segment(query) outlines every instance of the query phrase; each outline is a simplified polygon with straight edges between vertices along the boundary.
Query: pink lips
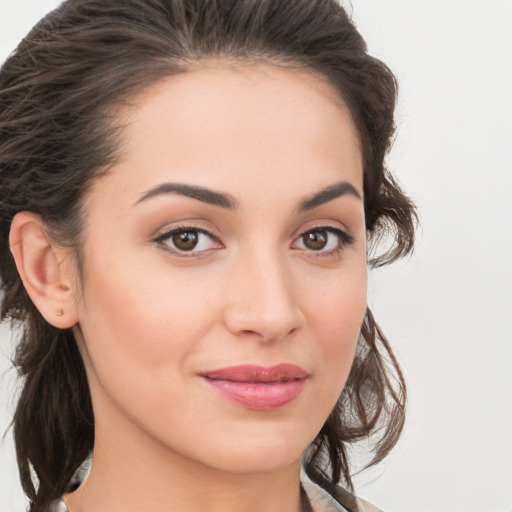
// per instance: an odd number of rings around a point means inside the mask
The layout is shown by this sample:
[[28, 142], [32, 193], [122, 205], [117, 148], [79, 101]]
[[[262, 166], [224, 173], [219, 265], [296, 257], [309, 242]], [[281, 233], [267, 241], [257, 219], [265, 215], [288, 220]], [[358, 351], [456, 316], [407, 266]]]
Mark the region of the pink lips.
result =
[[267, 368], [254, 365], [248, 365], [224, 368], [207, 372], [200, 374], [210, 385], [226, 397], [249, 409], [262, 410], [271, 410], [284, 406], [298, 397], [303, 390], [308, 374], [304, 369], [292, 364], [280, 364]]

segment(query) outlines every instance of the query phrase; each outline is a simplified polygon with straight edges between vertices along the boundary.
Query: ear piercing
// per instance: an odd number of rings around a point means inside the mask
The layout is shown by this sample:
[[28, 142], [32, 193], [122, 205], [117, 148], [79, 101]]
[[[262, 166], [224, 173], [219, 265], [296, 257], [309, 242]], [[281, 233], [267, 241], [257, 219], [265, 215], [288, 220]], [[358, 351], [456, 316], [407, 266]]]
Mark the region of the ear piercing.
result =
[[58, 308], [56, 311], [57, 316], [63, 316], [64, 312], [65, 311], [61, 308]]

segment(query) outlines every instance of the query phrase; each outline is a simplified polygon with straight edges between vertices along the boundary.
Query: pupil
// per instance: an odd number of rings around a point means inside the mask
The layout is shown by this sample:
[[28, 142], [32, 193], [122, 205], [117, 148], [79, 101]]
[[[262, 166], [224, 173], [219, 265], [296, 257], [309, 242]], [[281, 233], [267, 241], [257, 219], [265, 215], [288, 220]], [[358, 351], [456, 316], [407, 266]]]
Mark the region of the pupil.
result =
[[326, 231], [313, 231], [308, 233], [303, 236], [303, 241], [306, 247], [313, 250], [320, 250], [324, 248], [327, 244], [328, 236]]
[[191, 231], [183, 231], [173, 235], [173, 242], [176, 247], [182, 250], [190, 250], [194, 249], [198, 242], [198, 233]]

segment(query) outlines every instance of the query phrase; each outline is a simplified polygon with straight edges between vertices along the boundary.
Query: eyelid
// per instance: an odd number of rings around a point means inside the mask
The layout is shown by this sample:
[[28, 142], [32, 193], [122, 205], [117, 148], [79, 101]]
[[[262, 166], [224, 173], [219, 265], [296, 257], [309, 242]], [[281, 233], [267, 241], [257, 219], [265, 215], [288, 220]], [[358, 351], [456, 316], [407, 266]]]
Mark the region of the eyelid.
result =
[[[184, 223], [158, 231], [157, 235], [152, 236], [151, 241], [159, 245], [161, 249], [169, 253], [178, 257], [190, 258], [195, 257], [206, 257], [214, 251], [224, 248], [224, 244], [221, 242], [220, 238], [207, 229], [192, 223]], [[292, 241], [291, 248], [308, 253], [308, 257], [332, 257], [337, 255], [349, 245], [354, 244], [354, 237], [346, 230], [331, 224], [320, 224], [313, 225], [301, 230], [299, 234]], [[214, 247], [198, 250], [194, 248], [189, 250], [181, 250], [177, 247], [173, 248], [170, 244], [166, 244], [165, 241], [173, 237], [176, 233], [191, 231], [199, 233], [210, 238]], [[301, 238], [306, 234], [315, 231], [324, 231], [339, 238], [336, 248], [326, 249], [320, 249], [316, 250], [305, 247], [294, 247]]]
[[[169, 253], [178, 257], [188, 258], [206, 256], [213, 251], [224, 247], [219, 238], [208, 230], [193, 224], [181, 224], [161, 231], [152, 237], [152, 241], [160, 246], [161, 249]], [[164, 242], [169, 239], [175, 234], [187, 231], [193, 231], [207, 236], [215, 243], [217, 247], [199, 250], [193, 249], [189, 251], [181, 250], [177, 248], [173, 248]]]
[[295, 243], [308, 233], [316, 231], [325, 231], [335, 235], [339, 238], [339, 242], [336, 248], [325, 250], [321, 249], [317, 250], [305, 248], [296, 248], [299, 250], [307, 252], [308, 256], [319, 257], [327, 257], [339, 254], [341, 252], [348, 246], [354, 243], [355, 241], [354, 237], [347, 231], [339, 227], [326, 224], [318, 224], [320, 225], [315, 225], [301, 231], [299, 235], [295, 237], [292, 244], [292, 248]]

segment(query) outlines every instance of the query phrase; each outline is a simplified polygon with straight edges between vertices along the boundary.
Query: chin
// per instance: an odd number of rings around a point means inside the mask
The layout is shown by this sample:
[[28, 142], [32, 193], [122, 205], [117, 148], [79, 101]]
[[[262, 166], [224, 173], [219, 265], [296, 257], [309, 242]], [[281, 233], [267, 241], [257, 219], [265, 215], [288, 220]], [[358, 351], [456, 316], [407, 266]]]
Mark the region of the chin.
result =
[[258, 473], [270, 473], [281, 470], [294, 464], [299, 464], [303, 453], [315, 436], [310, 433], [300, 435], [296, 428], [268, 431], [263, 428], [259, 429], [259, 434], [238, 436], [228, 435], [216, 441], [212, 439], [205, 443], [211, 448], [207, 451], [202, 450], [203, 458], [199, 453], [197, 459], [203, 459], [203, 464], [226, 472], [239, 474]]
[[260, 450], [247, 450], [241, 449], [235, 453], [225, 454], [221, 455], [214, 463], [214, 467], [224, 472], [236, 474], [258, 474], [256, 473], [267, 474], [277, 472], [292, 465], [300, 463], [302, 452], [296, 451], [290, 452], [271, 450], [267, 450], [263, 452]]

